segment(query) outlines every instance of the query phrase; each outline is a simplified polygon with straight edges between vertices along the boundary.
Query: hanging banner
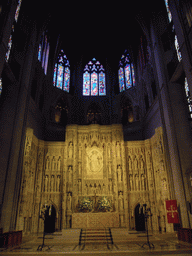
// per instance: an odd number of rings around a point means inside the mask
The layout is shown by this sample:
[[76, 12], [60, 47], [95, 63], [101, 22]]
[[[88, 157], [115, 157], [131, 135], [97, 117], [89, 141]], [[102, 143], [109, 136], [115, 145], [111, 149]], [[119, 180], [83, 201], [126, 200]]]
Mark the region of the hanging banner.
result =
[[177, 201], [175, 200], [166, 200], [166, 204], [167, 216], [168, 223], [179, 223], [179, 218], [177, 208]]

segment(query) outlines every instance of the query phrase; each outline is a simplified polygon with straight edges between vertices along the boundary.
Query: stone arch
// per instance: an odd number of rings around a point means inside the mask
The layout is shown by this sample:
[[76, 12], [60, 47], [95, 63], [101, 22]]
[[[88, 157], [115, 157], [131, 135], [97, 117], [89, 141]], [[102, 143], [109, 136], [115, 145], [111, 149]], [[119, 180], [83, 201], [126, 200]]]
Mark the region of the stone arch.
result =
[[141, 207], [140, 203], [137, 203], [134, 209], [135, 221], [135, 229], [138, 231], [145, 231], [145, 217], [143, 211], [143, 207]]
[[86, 123], [89, 124], [102, 124], [103, 109], [100, 103], [98, 102], [93, 102], [93, 101], [88, 105], [86, 113]]
[[66, 96], [64, 94], [66, 93], [63, 93], [63, 96], [59, 95], [52, 105], [51, 104], [50, 111], [50, 117], [51, 121], [61, 125], [64, 126], [66, 126], [68, 123], [68, 112], [69, 114], [68, 100]]
[[121, 123], [124, 125], [126, 125], [139, 120], [140, 113], [139, 112], [139, 108], [138, 101], [135, 88], [131, 88], [134, 89], [130, 92], [127, 92], [127, 91], [121, 95], [120, 103], [121, 113]]
[[51, 206], [51, 210], [49, 209], [48, 210], [45, 216], [46, 216], [45, 219], [45, 232], [47, 233], [51, 233], [55, 232], [55, 228], [56, 216], [56, 209], [54, 205], [55, 204], [50, 204], [52, 205], [48, 208], [50, 208]]

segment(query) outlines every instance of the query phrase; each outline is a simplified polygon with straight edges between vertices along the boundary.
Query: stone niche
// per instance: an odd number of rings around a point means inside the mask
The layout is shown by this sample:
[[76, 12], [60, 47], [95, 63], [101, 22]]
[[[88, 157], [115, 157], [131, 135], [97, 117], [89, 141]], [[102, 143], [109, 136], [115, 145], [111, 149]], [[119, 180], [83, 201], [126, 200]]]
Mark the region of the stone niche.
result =
[[[90, 218], [96, 221], [100, 215], [105, 219], [109, 215], [113, 224], [118, 215], [118, 226], [131, 229], [135, 229], [136, 225], [136, 209], [146, 203], [153, 214], [149, 223], [149, 229], [153, 230], [172, 231], [172, 225], [167, 223], [165, 205], [165, 200], [170, 199], [169, 182], [165, 158], [165, 151], [163, 141], [162, 127], [157, 128], [154, 136], [150, 139], [143, 141], [124, 141], [123, 134], [122, 125], [101, 126], [96, 124], [86, 126], [70, 125], [66, 127], [66, 138], [65, 142], [50, 142], [38, 140], [33, 134], [33, 130], [27, 129], [26, 136], [25, 149], [23, 159], [23, 174], [17, 218], [17, 228], [25, 233], [35, 233], [43, 230], [43, 222], [39, 217], [41, 206], [45, 204], [51, 204], [55, 210], [55, 228], [59, 229], [75, 227], [79, 215], [85, 216], [84, 222], [89, 223]], [[105, 212], [79, 211], [78, 205], [82, 198], [88, 198], [96, 205], [99, 200], [105, 198], [111, 203], [111, 208]]]

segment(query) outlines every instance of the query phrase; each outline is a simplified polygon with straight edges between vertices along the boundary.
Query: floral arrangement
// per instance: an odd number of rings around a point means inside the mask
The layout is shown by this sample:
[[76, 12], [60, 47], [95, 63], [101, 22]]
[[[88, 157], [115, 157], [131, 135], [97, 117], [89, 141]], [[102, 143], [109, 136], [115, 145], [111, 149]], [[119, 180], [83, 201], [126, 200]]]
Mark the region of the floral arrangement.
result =
[[97, 211], [101, 212], [112, 211], [112, 208], [111, 203], [106, 196], [103, 196], [99, 201], [98, 199], [97, 207]]
[[78, 206], [78, 211], [81, 212], [91, 212], [93, 209], [93, 201], [88, 197], [84, 197], [79, 201]]

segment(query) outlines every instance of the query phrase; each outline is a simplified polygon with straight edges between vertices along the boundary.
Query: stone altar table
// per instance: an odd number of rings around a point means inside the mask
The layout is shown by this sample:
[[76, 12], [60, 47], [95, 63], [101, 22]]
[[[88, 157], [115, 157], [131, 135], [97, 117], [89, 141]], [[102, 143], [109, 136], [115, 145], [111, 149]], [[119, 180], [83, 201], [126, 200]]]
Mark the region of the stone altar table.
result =
[[73, 213], [72, 216], [72, 228], [96, 228], [115, 227], [119, 227], [119, 213], [113, 212], [102, 212], [104, 213], [98, 212], [100, 213]]

